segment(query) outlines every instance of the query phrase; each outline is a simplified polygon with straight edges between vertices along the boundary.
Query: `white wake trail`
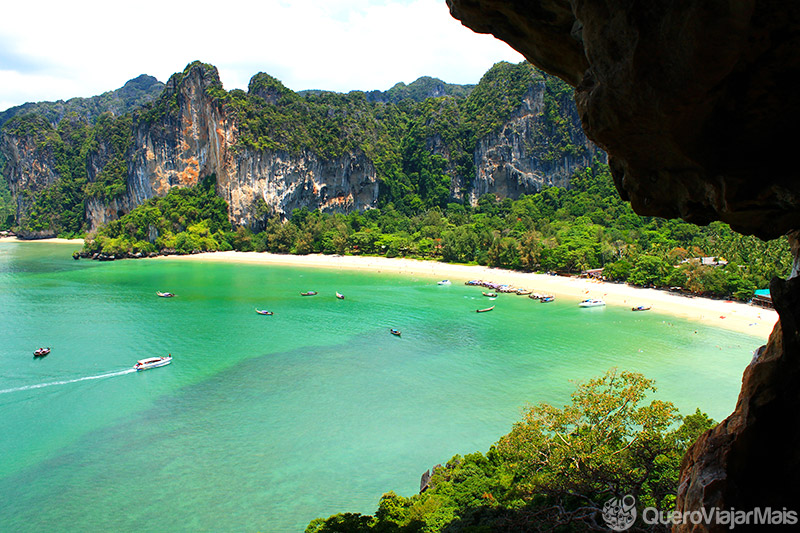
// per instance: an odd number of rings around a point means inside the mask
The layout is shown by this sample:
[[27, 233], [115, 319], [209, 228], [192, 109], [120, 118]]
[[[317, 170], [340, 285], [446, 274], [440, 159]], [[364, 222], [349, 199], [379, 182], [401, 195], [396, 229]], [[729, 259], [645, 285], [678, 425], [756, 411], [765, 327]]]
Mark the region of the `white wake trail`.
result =
[[82, 381], [108, 378], [132, 373], [138, 370], [131, 368], [125, 370], [80, 378], [68, 380], [43, 383], [7, 389], [0, 390], [0, 394], [24, 391], [58, 385], [65, 385]]

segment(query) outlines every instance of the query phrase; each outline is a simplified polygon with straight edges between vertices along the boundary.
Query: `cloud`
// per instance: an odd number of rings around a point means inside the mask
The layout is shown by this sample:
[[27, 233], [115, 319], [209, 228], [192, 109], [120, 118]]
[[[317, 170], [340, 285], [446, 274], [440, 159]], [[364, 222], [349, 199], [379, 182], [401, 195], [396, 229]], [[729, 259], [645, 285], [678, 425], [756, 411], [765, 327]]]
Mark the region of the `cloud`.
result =
[[195, 59], [217, 65], [225, 88], [246, 88], [250, 77], [258, 72], [268, 72], [295, 90], [315, 88], [340, 91], [386, 89], [399, 81], [410, 82], [422, 75], [436, 76], [452, 83], [474, 83], [496, 60], [522, 61], [522, 56], [492, 37], [475, 34], [450, 17], [445, 0], [230, 0], [226, 2], [141, 0], [130, 5], [87, 0], [63, 1], [31, 0], [6, 6], [0, 24], [0, 109], [28, 101], [95, 95], [121, 86], [127, 80], [146, 72], [163, 81]]

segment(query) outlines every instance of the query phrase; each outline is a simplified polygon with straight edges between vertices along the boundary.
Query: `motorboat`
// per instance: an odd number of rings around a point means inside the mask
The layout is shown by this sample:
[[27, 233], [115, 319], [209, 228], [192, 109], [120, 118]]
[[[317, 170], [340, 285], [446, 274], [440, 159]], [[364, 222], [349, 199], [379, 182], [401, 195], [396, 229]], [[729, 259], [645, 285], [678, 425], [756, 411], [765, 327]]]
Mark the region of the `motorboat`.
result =
[[582, 301], [577, 305], [584, 308], [605, 306], [607, 304], [603, 300], [595, 299], [587, 299]]
[[163, 292], [157, 291], [157, 294], [159, 297], [170, 298], [175, 296], [175, 294], [170, 292]]
[[43, 357], [49, 354], [51, 350], [49, 347], [40, 347], [40, 348], [34, 351], [33, 353], [34, 357]]
[[318, 292], [316, 291], [309, 291], [307, 292], [300, 292], [301, 296], [313, 296], [318, 294]]
[[165, 357], [153, 357], [140, 360], [132, 367], [136, 370], [145, 370], [159, 367], [167, 365], [172, 362], [172, 357], [173, 356], [169, 355]]
[[255, 310], [258, 314], [270, 316], [274, 314], [272, 311], [264, 310], [260, 310], [256, 308]]
[[494, 306], [490, 306], [492, 307], [481, 309], [477, 309], [476, 311], [477, 313], [481, 313], [491, 311], [496, 307]]
[[339, 299], [344, 300], [345, 298], [346, 297], [342, 294], [338, 292], [336, 292], [336, 298]]
[[442, 280], [436, 283], [439, 285], [451, 285], [451, 281], [449, 280]]

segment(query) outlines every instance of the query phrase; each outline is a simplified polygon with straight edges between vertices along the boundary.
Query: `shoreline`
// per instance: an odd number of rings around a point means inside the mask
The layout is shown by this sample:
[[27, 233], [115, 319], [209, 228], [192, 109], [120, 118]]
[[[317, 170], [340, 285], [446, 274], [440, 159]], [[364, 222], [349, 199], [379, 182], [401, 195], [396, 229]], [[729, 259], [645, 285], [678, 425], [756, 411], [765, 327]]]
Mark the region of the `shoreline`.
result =
[[69, 244], [78, 244], [82, 247], [84, 244], [84, 239], [71, 239], [55, 238], [33, 239], [21, 239], [15, 236], [8, 236], [6, 237], [0, 237], [0, 242], [23, 243], [46, 243]]
[[665, 291], [609, 282], [506, 270], [476, 265], [463, 265], [403, 258], [393, 258], [366, 256], [298, 255], [227, 251], [184, 255], [159, 256], [153, 259], [174, 259], [186, 261], [204, 261], [350, 270], [365, 270], [377, 273], [424, 276], [433, 280], [450, 279], [453, 283], [462, 284], [470, 279], [506, 283], [519, 288], [526, 288], [535, 292], [553, 294], [556, 298], [573, 299], [575, 304], [586, 298], [603, 299], [609, 305], [632, 307], [640, 305], [651, 305], [653, 311], [687, 319], [715, 327], [760, 337], [766, 342], [778, 319], [777, 311], [739, 302], [679, 295]]
[[[150, 259], [167, 259], [272, 265], [347, 270], [365, 270], [377, 273], [424, 276], [434, 280], [449, 279], [458, 284], [471, 280], [480, 280], [506, 283], [518, 288], [526, 288], [539, 293], [553, 294], [556, 298], [573, 299], [575, 304], [586, 298], [602, 299], [609, 305], [630, 307], [649, 304], [654, 312], [666, 314], [720, 328], [760, 337], [766, 342], [778, 319], [777, 311], [739, 302], [681, 295], [657, 289], [636, 287], [625, 284], [586, 279], [514, 271], [475, 265], [454, 264], [405, 258], [389, 258], [378, 256], [348, 256], [315, 254], [305, 255], [275, 254], [264, 252], [206, 252], [189, 255], [160, 255]], [[83, 239], [64, 239], [56, 238], [25, 240], [14, 237], [0, 237], [0, 242], [33, 242], [83, 245]]]

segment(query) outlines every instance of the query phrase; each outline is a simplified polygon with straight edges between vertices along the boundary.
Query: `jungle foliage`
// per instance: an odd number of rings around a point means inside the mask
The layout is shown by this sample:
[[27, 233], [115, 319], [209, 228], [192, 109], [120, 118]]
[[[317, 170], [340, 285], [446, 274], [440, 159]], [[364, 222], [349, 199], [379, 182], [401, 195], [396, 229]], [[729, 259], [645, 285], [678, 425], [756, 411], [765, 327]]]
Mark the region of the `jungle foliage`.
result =
[[[640, 506], [652, 506], [663, 511], [673, 510], [681, 460], [688, 447], [715, 422], [699, 410], [688, 416], [680, 416], [672, 403], [652, 398], [655, 388], [652, 381], [639, 374], [612, 369], [603, 376], [578, 385], [568, 404], [561, 409], [545, 403], [528, 407], [513, 428], [485, 453], [477, 452], [463, 456], [457, 455], [434, 469], [426, 491], [406, 498], [391, 491], [383, 495], [374, 514], [343, 513], [313, 520], [305, 533], [351, 533], [390, 532], [394, 533], [584, 531], [604, 529], [601, 513], [605, 501], [631, 494]], [[666, 530], [664, 526], [648, 526], [640, 522], [636, 525], [654, 531]]]
[[[332, 214], [298, 208], [287, 221], [270, 215], [265, 203], [255, 232], [248, 227], [226, 228], [220, 223], [214, 241], [194, 250], [229, 249], [299, 254], [319, 253], [410, 257], [458, 263], [469, 263], [516, 270], [576, 274], [589, 269], [602, 268], [606, 279], [648, 287], [679, 287], [685, 291], [707, 296], [750, 300], [754, 289], [766, 287], [773, 276], [787, 276], [792, 262], [786, 238], [766, 242], [733, 232], [726, 224], [715, 222], [704, 228], [681, 221], [639, 216], [615, 192], [608, 167], [600, 163], [574, 174], [570, 188], [551, 187], [513, 201], [485, 194], [474, 208], [450, 202], [444, 209], [435, 206], [407, 217], [392, 204], [358, 213]], [[99, 231], [101, 237], [116, 238], [115, 250], [151, 250], [156, 241], [152, 235], [148, 243], [132, 220], [138, 220], [145, 205]], [[225, 201], [214, 203], [218, 221], [226, 217]], [[178, 250], [185, 254], [194, 251], [185, 244]], [[177, 216], [165, 211], [162, 216], [172, 221]], [[190, 194], [175, 189], [167, 196]]]

